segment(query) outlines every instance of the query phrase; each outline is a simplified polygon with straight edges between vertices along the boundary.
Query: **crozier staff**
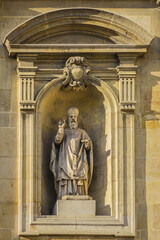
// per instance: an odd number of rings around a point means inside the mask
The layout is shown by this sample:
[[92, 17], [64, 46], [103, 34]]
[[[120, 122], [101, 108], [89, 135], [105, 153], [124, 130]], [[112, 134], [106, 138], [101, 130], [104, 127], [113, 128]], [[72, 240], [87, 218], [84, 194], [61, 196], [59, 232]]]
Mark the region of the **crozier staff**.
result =
[[78, 128], [78, 120], [79, 110], [75, 107], [70, 107], [67, 112], [67, 128], [65, 121], [60, 120], [58, 124], [58, 130], [56, 135], [52, 144], [52, 148], [50, 164], [50, 168], [54, 175], [55, 181], [55, 186], [57, 193], [57, 199], [62, 199], [62, 196], [67, 195], [88, 195], [88, 188], [90, 184], [92, 176], [93, 168], [93, 155], [92, 142], [85, 130]]

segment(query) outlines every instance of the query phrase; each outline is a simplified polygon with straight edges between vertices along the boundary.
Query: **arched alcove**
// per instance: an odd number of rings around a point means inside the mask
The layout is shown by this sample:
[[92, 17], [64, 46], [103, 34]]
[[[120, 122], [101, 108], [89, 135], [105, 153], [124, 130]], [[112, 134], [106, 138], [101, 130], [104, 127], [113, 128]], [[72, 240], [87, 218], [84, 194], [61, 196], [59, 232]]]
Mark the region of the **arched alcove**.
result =
[[51, 144], [56, 133], [59, 119], [66, 119], [66, 113], [68, 108], [72, 106], [78, 107], [80, 111], [79, 122], [79, 127], [86, 130], [93, 142], [94, 162], [94, 168], [92, 181], [89, 189], [89, 193], [96, 202], [96, 214], [98, 215], [111, 216], [113, 211], [112, 206], [112, 193], [113, 189], [112, 182], [112, 172], [111, 151], [112, 147], [111, 134], [114, 139], [114, 130], [116, 121], [117, 105], [117, 101], [111, 89], [107, 85], [102, 83], [98, 88], [90, 84], [85, 92], [63, 91], [60, 86], [55, 87], [54, 84], [49, 83], [40, 93], [37, 100], [37, 114], [38, 126], [41, 126], [41, 134], [38, 134], [38, 138], [43, 142], [37, 146], [41, 146], [42, 155], [41, 156], [41, 172], [39, 172], [41, 183], [41, 194], [40, 198], [42, 215], [48, 215], [52, 214], [53, 205], [56, 203], [56, 193], [54, 187], [54, 183], [53, 176], [49, 168], [51, 148]]

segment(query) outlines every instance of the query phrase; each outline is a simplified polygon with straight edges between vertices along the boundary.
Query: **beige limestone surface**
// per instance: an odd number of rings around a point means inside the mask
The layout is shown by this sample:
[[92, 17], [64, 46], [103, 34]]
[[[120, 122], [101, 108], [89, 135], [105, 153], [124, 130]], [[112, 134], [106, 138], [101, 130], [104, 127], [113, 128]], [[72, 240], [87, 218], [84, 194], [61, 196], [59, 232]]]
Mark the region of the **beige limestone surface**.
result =
[[95, 204], [95, 200], [58, 200], [56, 203], [56, 208], [57, 216], [62, 217], [70, 217], [74, 218], [81, 217], [91, 217], [95, 216], [95, 209], [96, 211]]
[[[17, 62], [15, 58], [9, 58], [8, 54], [3, 44], [3, 40], [8, 33], [20, 24], [32, 17], [45, 12], [68, 7], [87, 7], [98, 8], [120, 14], [134, 21], [155, 35], [155, 38], [149, 47], [148, 52], [137, 60], [136, 65], [138, 66], [136, 80], [136, 95], [137, 103], [135, 115], [135, 180], [136, 226], [136, 233], [135, 240], [160, 240], [160, 234], [160, 162], [159, 158], [160, 154], [160, 86], [159, 82], [160, 78], [160, 30], [159, 26], [160, 18], [160, 12], [155, 3], [157, 1], [118, 1], [109, 1], [105, 0], [93, 1], [74, 1], [70, 0], [54, 1], [22, 1], [24, 0], [14, 1], [2, 0], [0, 3], [0, 167], [0, 240], [18, 240], [18, 181], [18, 170], [20, 166], [18, 164], [18, 144], [17, 140], [19, 135], [18, 129], [19, 125], [18, 120], [18, 87], [16, 71]], [[31, 236], [21, 237], [22, 240], [35, 239], [41, 240], [56, 239], [93, 239], [94, 237], [63, 236], [64, 237], [50, 236]], [[103, 167], [97, 167], [98, 171], [93, 178], [98, 178], [97, 188], [103, 196], [103, 188], [104, 180], [102, 177], [103, 171]], [[111, 237], [95, 237], [96, 239], [104, 239], [127, 240], [131, 238], [115, 238]], [[118, 92], [118, 85], [115, 79], [108, 84]], [[63, 64], [59, 61], [58, 67]], [[36, 88], [41, 88], [42, 83]], [[104, 202], [99, 204], [103, 207]]]

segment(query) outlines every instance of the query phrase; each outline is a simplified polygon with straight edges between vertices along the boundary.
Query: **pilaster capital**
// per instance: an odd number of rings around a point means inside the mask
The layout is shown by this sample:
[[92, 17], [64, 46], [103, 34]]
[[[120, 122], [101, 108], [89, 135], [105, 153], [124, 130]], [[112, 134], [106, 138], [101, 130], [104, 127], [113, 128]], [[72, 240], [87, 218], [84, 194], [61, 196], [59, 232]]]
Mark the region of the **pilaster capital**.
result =
[[35, 101], [22, 101], [20, 102], [19, 103], [20, 111], [26, 114], [27, 112], [27, 114], [31, 114], [31, 111], [32, 113], [35, 109]]
[[36, 72], [38, 68], [39, 67], [35, 66], [35, 60], [37, 59], [37, 55], [36, 54], [32, 55], [34, 54], [29, 54], [27, 55], [18, 55], [17, 58], [17, 73], [20, 78], [26, 78], [24, 77], [34, 78], [36, 76]]
[[116, 68], [119, 78], [120, 77], [126, 77], [126, 76], [130, 77], [134, 76], [132, 77], [136, 76], [137, 68], [137, 66], [133, 66], [129, 65], [128, 66], [124, 65], [126, 66], [120, 65]]
[[36, 72], [38, 68], [39, 67], [35, 66], [35, 60], [37, 59], [37, 55], [35, 54], [27, 54], [25, 55], [18, 55], [17, 58], [17, 74], [19, 78], [19, 101], [20, 111], [26, 112], [26, 109], [28, 113], [28, 111], [32, 111], [35, 109], [34, 92], [34, 79], [36, 75]]
[[119, 101], [121, 110], [124, 111], [134, 112], [136, 106], [135, 91], [135, 81], [137, 69], [137, 66], [135, 66], [136, 57], [137, 59], [138, 55], [136, 54], [118, 54], [119, 59], [120, 63], [118, 67], [116, 68], [119, 78]]

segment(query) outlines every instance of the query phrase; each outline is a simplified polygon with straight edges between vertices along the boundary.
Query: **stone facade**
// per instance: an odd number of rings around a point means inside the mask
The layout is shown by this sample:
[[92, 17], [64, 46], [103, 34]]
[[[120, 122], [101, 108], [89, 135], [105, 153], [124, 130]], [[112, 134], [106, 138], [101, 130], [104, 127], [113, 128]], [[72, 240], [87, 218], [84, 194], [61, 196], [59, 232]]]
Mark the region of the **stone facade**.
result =
[[[160, 165], [159, 161], [160, 115], [159, 105], [160, 101], [160, 50], [160, 30], [159, 26], [160, 16], [160, 11], [157, 5], [158, 1], [130, 1], [107, 1], [73, 1], [69, 0], [55, 1], [15, 1], [1, 0], [0, 5], [0, 159], [1, 166], [0, 171], [0, 240], [33, 239], [39, 240], [64, 239], [112, 239], [159, 240], [160, 236]], [[90, 188], [90, 192], [97, 205], [96, 213], [99, 220], [95, 218], [78, 220], [68, 219], [52, 219], [49, 208], [54, 198], [54, 192], [50, 198], [52, 188], [48, 188], [49, 182], [45, 181], [47, 172], [41, 173], [41, 166], [35, 167], [37, 163], [34, 159], [34, 148], [37, 149], [37, 159], [49, 158], [50, 144], [52, 136], [49, 131], [56, 131], [50, 120], [56, 122], [65, 110], [65, 102], [72, 104], [73, 97], [83, 113], [81, 124], [87, 128], [96, 147], [96, 158], [92, 183]], [[90, 25], [90, 36], [86, 36], [85, 29], [79, 21], [78, 26], [82, 34], [73, 37], [72, 32], [65, 36], [56, 35], [58, 31], [52, 32], [52, 25], [47, 34], [53, 33], [56, 46], [45, 48], [43, 44], [53, 44], [53, 39], [47, 36], [45, 30], [51, 24], [49, 16], [53, 20], [52, 11], [70, 8], [91, 8], [98, 11], [100, 20], [105, 15], [107, 22], [111, 15], [109, 25], [103, 26], [96, 23], [94, 29], [89, 21], [95, 21], [95, 19], [85, 19]], [[86, 104], [86, 109], [80, 99], [72, 93], [70, 97], [57, 88], [54, 79], [63, 75], [63, 70], [67, 58], [78, 55], [85, 57], [91, 66], [91, 75], [100, 81], [88, 86], [88, 90], [81, 93]], [[9, 34], [15, 27], [40, 14], [45, 14], [30, 21], [29, 25], [25, 24], [17, 30]], [[41, 29], [36, 27], [41, 20], [45, 23], [44, 34], [39, 34]], [[43, 150], [43, 156], [41, 156], [41, 144], [40, 139], [44, 139]], [[25, 89], [24, 84], [30, 87], [24, 100]], [[34, 211], [43, 216], [44, 220], [40, 217], [35, 219]], [[66, 48], [58, 45], [59, 43], [73, 45]], [[106, 38], [104, 27], [111, 30]], [[83, 10], [78, 9], [74, 16], [78, 14], [83, 15]], [[59, 21], [65, 22], [62, 16], [69, 13], [64, 11]], [[54, 116], [50, 103], [58, 114]], [[36, 141], [34, 139], [35, 131], [39, 133]], [[31, 43], [41, 44], [31, 48]], [[73, 48], [75, 43], [80, 43], [77, 48]], [[109, 44], [110, 47], [102, 47], [102, 44]], [[96, 44], [92, 50], [89, 44]], [[126, 97], [124, 94], [126, 87], [128, 91]], [[84, 43], [88, 43], [87, 47], [80, 45]], [[63, 106], [60, 110], [59, 99]], [[93, 12], [91, 16], [96, 16], [97, 12]], [[111, 46], [113, 42], [117, 44], [115, 47]], [[51, 11], [50, 16], [44, 13]], [[119, 146], [118, 155], [115, 149]], [[38, 148], [33, 144], [37, 141]], [[107, 17], [102, 11], [107, 11]], [[113, 37], [113, 27], [116, 34]], [[16, 44], [23, 44], [16, 48]], [[107, 162], [103, 161], [107, 155]], [[34, 179], [35, 168], [37, 173]], [[44, 167], [48, 166], [42, 161]], [[91, 121], [91, 127], [87, 124]], [[99, 138], [102, 144], [98, 144]], [[90, 116], [86, 115], [89, 110]], [[59, 227], [62, 223], [64, 228]]]

